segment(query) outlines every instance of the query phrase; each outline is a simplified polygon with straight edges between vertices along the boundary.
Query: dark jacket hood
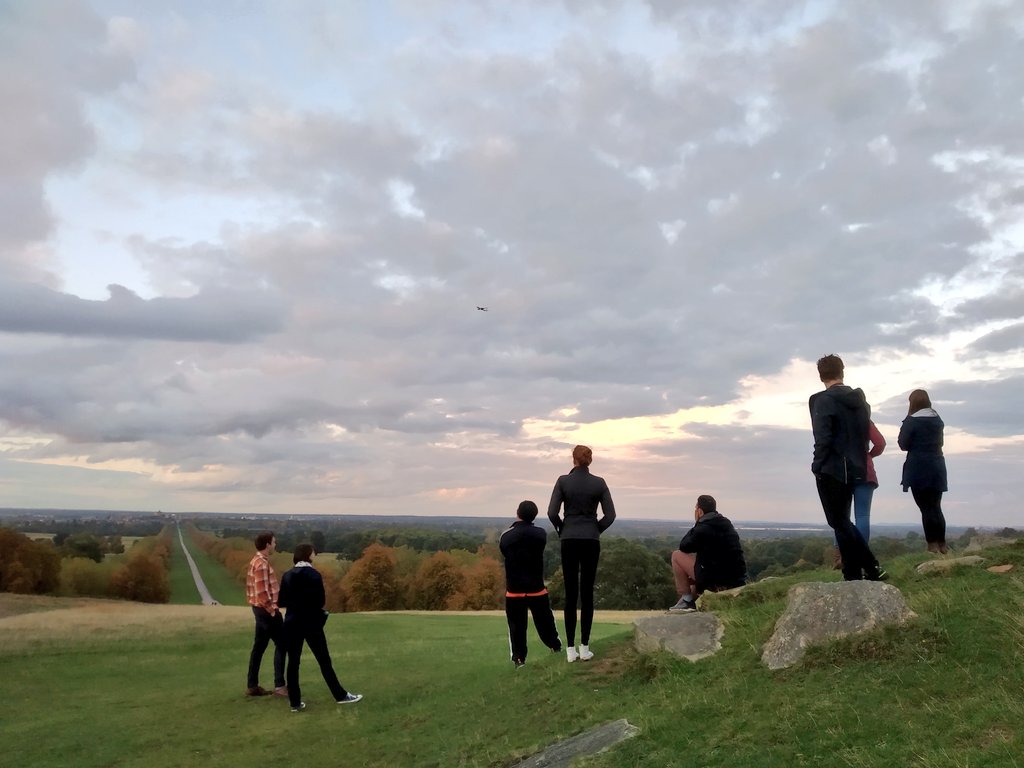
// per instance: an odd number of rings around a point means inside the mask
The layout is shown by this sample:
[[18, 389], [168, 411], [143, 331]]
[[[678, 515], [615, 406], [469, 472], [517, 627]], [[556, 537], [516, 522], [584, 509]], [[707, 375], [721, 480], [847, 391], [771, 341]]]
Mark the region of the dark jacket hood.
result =
[[866, 406], [866, 397], [862, 389], [858, 388], [854, 389], [846, 385], [834, 385], [823, 391], [823, 394], [832, 397], [840, 404], [848, 409], [853, 410]]

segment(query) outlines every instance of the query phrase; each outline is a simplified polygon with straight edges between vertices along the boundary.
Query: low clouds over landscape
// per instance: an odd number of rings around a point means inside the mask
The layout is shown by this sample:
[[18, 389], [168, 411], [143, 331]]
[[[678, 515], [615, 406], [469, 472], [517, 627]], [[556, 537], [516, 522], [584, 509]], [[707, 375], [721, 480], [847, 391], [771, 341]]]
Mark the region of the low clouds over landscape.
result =
[[831, 351], [845, 357], [848, 383], [864, 388], [890, 446], [877, 463], [881, 484], [871, 517], [879, 523], [917, 520], [914, 502], [898, 486], [902, 458], [895, 440], [910, 389], [926, 387], [946, 422], [950, 525], [1019, 524], [1024, 421], [1015, 399], [1024, 381], [1024, 14], [1020, 2], [597, 2], [149, 5], [45, 1], [0, 5], [0, 423], [0, 506], [510, 516], [522, 497], [544, 503], [575, 442], [590, 444], [622, 516], [687, 519], [696, 494], [713, 493], [733, 518], [820, 521], [811, 473], [807, 396], [819, 387], [813, 361]]

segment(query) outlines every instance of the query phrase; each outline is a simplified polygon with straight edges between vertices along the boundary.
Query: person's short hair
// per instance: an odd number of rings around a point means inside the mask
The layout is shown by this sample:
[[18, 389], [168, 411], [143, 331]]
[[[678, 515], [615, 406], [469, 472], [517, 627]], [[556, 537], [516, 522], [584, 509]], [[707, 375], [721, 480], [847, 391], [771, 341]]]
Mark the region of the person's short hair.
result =
[[254, 539], [255, 548], [259, 551], [263, 550], [275, 539], [275, 534], [270, 531], [264, 531], [257, 534]]
[[909, 396], [909, 404], [908, 415], [912, 414], [923, 409], [933, 407], [929, 395], [924, 389], [914, 389]]
[[841, 358], [837, 355], [833, 354], [822, 356], [817, 362], [817, 368], [821, 382], [843, 379], [844, 373], [844, 364]]
[[592, 450], [588, 446], [578, 445], [573, 448], [572, 456], [575, 463], [580, 466], [589, 466], [592, 462]]
[[314, 548], [312, 544], [308, 543], [303, 543], [296, 546], [293, 553], [293, 563], [306, 562], [310, 561], [314, 553]]
[[528, 500], [524, 500], [518, 505], [517, 512], [517, 517], [521, 520], [528, 522], [532, 522], [538, 516], [538, 508], [535, 502]]
[[705, 514], [717, 512], [717, 506], [715, 498], [709, 495], [700, 495], [697, 500], [696, 504]]

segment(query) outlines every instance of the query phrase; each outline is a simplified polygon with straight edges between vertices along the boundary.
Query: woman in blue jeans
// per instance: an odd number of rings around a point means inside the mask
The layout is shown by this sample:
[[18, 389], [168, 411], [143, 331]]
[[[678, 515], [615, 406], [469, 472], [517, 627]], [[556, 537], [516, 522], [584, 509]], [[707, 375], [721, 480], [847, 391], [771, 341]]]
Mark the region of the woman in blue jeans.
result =
[[[565, 597], [564, 617], [567, 640], [567, 660], [571, 663], [578, 659], [588, 661], [594, 657], [589, 645], [594, 609], [593, 593], [600, 552], [600, 534], [612, 524], [615, 518], [615, 511], [608, 487], [603, 478], [591, 474], [589, 468], [592, 461], [592, 451], [588, 446], [578, 445], [573, 450], [573, 468], [570, 473], [559, 477], [554, 487], [548, 509], [548, 516], [560, 538]], [[575, 645], [577, 615], [577, 601], [580, 607], [580, 644], [578, 652]], [[598, 504], [603, 512], [601, 518], [596, 517]], [[564, 518], [560, 513], [564, 504]]]

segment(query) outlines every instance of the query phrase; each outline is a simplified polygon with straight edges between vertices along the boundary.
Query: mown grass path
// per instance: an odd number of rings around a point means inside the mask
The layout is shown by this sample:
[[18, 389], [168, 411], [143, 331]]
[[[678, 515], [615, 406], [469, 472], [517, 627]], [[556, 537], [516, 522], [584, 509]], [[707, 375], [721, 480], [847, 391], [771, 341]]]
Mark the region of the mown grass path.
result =
[[169, 602], [173, 604], [183, 604], [190, 605], [201, 604], [201, 599], [190, 568], [178, 538], [177, 527], [171, 529], [174, 540], [174, 545], [171, 549], [169, 568], [170, 595]]
[[184, 535], [179, 525], [175, 525], [175, 531], [179, 548], [184, 556], [189, 568], [190, 573], [202, 604], [207, 605], [216, 603], [209, 591], [195, 561], [184, 540]]
[[185, 528], [185, 541], [206, 586], [213, 599], [224, 605], [242, 606], [247, 605], [244, 585], [235, 580], [221, 563], [210, 556], [190, 537]]
[[176, 541], [171, 553], [169, 565], [170, 603], [193, 605], [201, 603], [200, 597], [185, 556], [181, 549], [180, 544]]

